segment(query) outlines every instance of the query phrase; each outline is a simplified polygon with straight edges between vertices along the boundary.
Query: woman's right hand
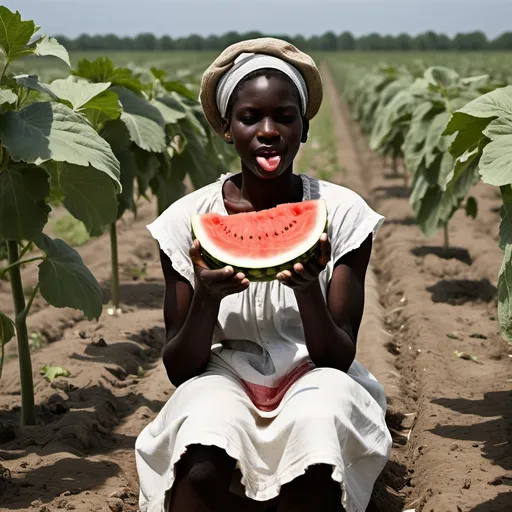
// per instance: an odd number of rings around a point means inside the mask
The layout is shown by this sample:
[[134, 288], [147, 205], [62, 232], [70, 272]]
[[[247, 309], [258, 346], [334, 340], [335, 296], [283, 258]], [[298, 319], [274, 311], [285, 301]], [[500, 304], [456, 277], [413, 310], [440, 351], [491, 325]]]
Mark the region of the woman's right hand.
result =
[[196, 278], [196, 288], [199, 288], [213, 299], [220, 300], [229, 295], [241, 292], [248, 288], [250, 283], [243, 273], [240, 272], [235, 274], [234, 269], [230, 266], [215, 270], [210, 269], [202, 257], [200, 243], [198, 240], [194, 240], [193, 245], [189, 250], [189, 254], [192, 261]]

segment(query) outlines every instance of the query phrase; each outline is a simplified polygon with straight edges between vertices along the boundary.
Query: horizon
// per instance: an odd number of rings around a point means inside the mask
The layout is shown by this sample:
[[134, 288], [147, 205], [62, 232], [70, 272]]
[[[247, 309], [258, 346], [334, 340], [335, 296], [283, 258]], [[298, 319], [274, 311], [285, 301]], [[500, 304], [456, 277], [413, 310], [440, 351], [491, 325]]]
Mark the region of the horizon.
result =
[[[61, 35], [72, 38], [85, 34], [93, 36], [112, 33], [120, 37], [131, 36], [148, 32], [158, 37], [167, 35], [173, 38], [185, 37], [196, 34], [205, 37], [224, 34], [230, 31], [240, 32], [259, 31], [263, 33], [310, 37], [332, 31], [337, 34], [347, 31], [358, 37], [374, 32], [384, 36], [406, 33], [412, 36], [429, 31], [445, 34], [452, 37], [459, 33], [482, 31], [491, 40], [512, 29], [507, 21], [512, 19], [512, 2], [505, 0], [488, 0], [484, 3], [478, 0], [318, 0], [313, 4], [308, 0], [281, 0], [280, 4], [270, 0], [260, 0], [250, 16], [244, 13], [242, 7], [234, 8], [229, 0], [188, 0], [177, 9], [171, 0], [145, 0], [143, 10], [137, 0], [36, 0], [5, 0], [4, 5], [12, 10], [18, 10], [24, 19], [33, 19], [41, 28], [41, 32], [51, 35]], [[246, 0], [239, 0], [239, 4], [252, 5]], [[119, 16], [121, 7], [123, 15]]]

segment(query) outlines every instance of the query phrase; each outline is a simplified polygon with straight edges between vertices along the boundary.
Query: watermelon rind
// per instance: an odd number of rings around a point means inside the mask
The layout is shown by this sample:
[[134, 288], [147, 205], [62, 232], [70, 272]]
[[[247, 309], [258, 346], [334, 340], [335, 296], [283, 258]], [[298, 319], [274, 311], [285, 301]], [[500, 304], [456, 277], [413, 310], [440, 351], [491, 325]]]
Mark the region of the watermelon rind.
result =
[[211, 269], [219, 269], [229, 265], [237, 272], [242, 272], [250, 281], [265, 282], [275, 280], [278, 273], [285, 270], [291, 270], [296, 263], [306, 264], [310, 261], [320, 256], [320, 237], [322, 233], [327, 232], [328, 223], [326, 202], [321, 199], [316, 201], [318, 206], [315, 228], [306, 236], [304, 241], [292, 250], [267, 259], [238, 258], [234, 259], [229, 255], [225, 255], [206, 234], [202, 228], [199, 214], [191, 217], [192, 236], [201, 242], [201, 251], [203, 258]]

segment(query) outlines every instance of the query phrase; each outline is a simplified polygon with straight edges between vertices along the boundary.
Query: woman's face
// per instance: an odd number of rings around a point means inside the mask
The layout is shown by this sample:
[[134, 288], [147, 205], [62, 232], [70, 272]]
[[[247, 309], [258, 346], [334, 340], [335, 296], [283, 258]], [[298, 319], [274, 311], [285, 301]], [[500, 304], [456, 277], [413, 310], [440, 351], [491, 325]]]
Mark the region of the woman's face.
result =
[[302, 142], [306, 141], [307, 131], [301, 115], [298, 92], [290, 82], [284, 78], [273, 76], [259, 76], [247, 81], [237, 93], [234, 99], [230, 118], [224, 129], [226, 140], [233, 143], [245, 167], [260, 178], [271, 179], [278, 177], [290, 168]]

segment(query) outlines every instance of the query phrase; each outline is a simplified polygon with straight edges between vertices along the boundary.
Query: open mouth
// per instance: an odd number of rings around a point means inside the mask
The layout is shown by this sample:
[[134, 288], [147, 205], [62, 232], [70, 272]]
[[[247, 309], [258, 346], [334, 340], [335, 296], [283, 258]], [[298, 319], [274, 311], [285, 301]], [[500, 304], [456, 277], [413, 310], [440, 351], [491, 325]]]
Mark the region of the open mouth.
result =
[[264, 171], [268, 172], [272, 172], [276, 170], [279, 166], [282, 158], [282, 154], [276, 151], [264, 151], [262, 152], [258, 152], [257, 157], [256, 155], [256, 160], [258, 164]]

